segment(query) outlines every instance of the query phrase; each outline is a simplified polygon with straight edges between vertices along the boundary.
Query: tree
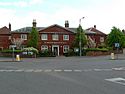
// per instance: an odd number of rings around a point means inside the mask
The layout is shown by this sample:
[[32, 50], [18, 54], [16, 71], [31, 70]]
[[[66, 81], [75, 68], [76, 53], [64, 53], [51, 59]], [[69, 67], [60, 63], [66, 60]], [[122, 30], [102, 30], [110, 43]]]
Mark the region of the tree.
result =
[[14, 38], [12, 39], [11, 40], [12, 44], [16, 45], [16, 48], [19, 49], [20, 49], [22, 44], [24, 41], [23, 39], [19, 38]]
[[39, 34], [36, 28], [34, 27], [32, 27], [32, 30], [29, 36], [28, 47], [32, 47], [37, 48], [38, 44], [38, 38]]
[[118, 28], [114, 27], [111, 29], [111, 31], [108, 36], [107, 39], [107, 45], [110, 47], [114, 47], [115, 43], [119, 43], [121, 48], [124, 47], [125, 47], [125, 34], [124, 36], [123, 32], [120, 32], [122, 31]]
[[79, 48], [79, 44], [81, 40], [81, 47], [83, 48], [87, 43], [87, 41], [84, 30], [82, 28], [80, 24], [79, 27], [77, 29], [75, 39], [73, 45], [73, 47]]

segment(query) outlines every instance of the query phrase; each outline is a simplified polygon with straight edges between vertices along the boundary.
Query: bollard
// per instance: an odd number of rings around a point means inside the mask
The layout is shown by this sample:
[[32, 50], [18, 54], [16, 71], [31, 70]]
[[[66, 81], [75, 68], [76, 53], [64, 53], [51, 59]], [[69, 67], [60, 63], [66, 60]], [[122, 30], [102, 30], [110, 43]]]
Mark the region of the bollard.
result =
[[16, 55], [16, 61], [20, 61], [20, 56], [18, 55]]
[[111, 59], [114, 60], [115, 58], [115, 57], [114, 53], [111, 53]]

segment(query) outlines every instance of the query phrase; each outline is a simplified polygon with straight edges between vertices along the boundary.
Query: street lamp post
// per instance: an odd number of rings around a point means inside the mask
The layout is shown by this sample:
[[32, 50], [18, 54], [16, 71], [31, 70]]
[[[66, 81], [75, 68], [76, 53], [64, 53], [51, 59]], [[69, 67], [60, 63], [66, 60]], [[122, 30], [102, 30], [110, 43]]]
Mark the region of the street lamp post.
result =
[[80, 51], [79, 55], [82, 56], [82, 52], [81, 41], [81, 27], [80, 29], [81, 24], [81, 20], [85, 18], [86, 17], [83, 17], [79, 19], [79, 27], [80, 33], [79, 40], [80, 38], [79, 43], [79, 51]]

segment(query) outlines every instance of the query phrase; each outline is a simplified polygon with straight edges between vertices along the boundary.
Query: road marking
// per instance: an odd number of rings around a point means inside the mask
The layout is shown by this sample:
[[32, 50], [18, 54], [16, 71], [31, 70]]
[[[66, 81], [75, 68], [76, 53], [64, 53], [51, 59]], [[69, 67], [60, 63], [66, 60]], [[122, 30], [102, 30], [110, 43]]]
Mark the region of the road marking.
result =
[[37, 69], [32, 72], [42, 72], [44, 70], [38, 69]]
[[58, 70], [56, 69], [53, 71], [58, 72], [62, 72], [62, 70]]
[[112, 68], [112, 69], [117, 71], [121, 70], [125, 70], [125, 68], [121, 67], [119, 68]]
[[29, 70], [24, 70], [24, 72], [33, 72], [35, 70], [31, 69], [27, 69]]
[[92, 71], [92, 69], [84, 69], [83, 71], [87, 72]]
[[92, 69], [95, 71], [112, 71], [112, 69]]
[[82, 70], [74, 70], [74, 72], [82, 72]]
[[113, 82], [118, 84], [125, 85], [125, 79], [120, 77], [116, 78], [104, 79], [107, 81]]
[[14, 70], [14, 72], [24, 72], [24, 70]]
[[64, 70], [60, 69], [43, 69], [45, 70], [39, 69], [9, 69], [11, 70], [5, 69], [1, 69], [0, 72], [89, 72], [96, 71], [94, 72], [99, 72], [103, 71], [101, 72], [105, 71], [109, 72], [107, 71], [121, 71], [119, 70], [125, 71], [125, 67], [118, 67], [120, 68], [115, 67], [117, 68], [113, 68], [107, 69], [109, 68], [105, 69], [98, 68], [92, 69], [82, 69], [84, 70], [76, 69], [72, 70], [68, 69], [62, 69]]
[[46, 70], [43, 71], [45, 72], [51, 72], [53, 70], [48, 69]]
[[64, 72], [72, 72], [72, 70], [64, 70]]

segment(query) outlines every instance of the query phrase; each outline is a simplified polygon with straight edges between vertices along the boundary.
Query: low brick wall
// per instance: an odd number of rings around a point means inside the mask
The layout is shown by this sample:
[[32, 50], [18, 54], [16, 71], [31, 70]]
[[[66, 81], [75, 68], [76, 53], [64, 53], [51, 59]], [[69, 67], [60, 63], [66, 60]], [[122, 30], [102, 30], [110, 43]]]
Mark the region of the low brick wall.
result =
[[[21, 58], [36, 58], [36, 55], [24, 55], [21, 53], [15, 53], [14, 52], [14, 57], [16, 57], [16, 55], [20, 55]], [[0, 57], [12, 57], [13, 55], [12, 53], [1, 53], [0, 51]]]
[[97, 51], [88, 51], [86, 54], [86, 56], [99, 56], [106, 55], [110, 55], [111, 52], [107, 52]]

